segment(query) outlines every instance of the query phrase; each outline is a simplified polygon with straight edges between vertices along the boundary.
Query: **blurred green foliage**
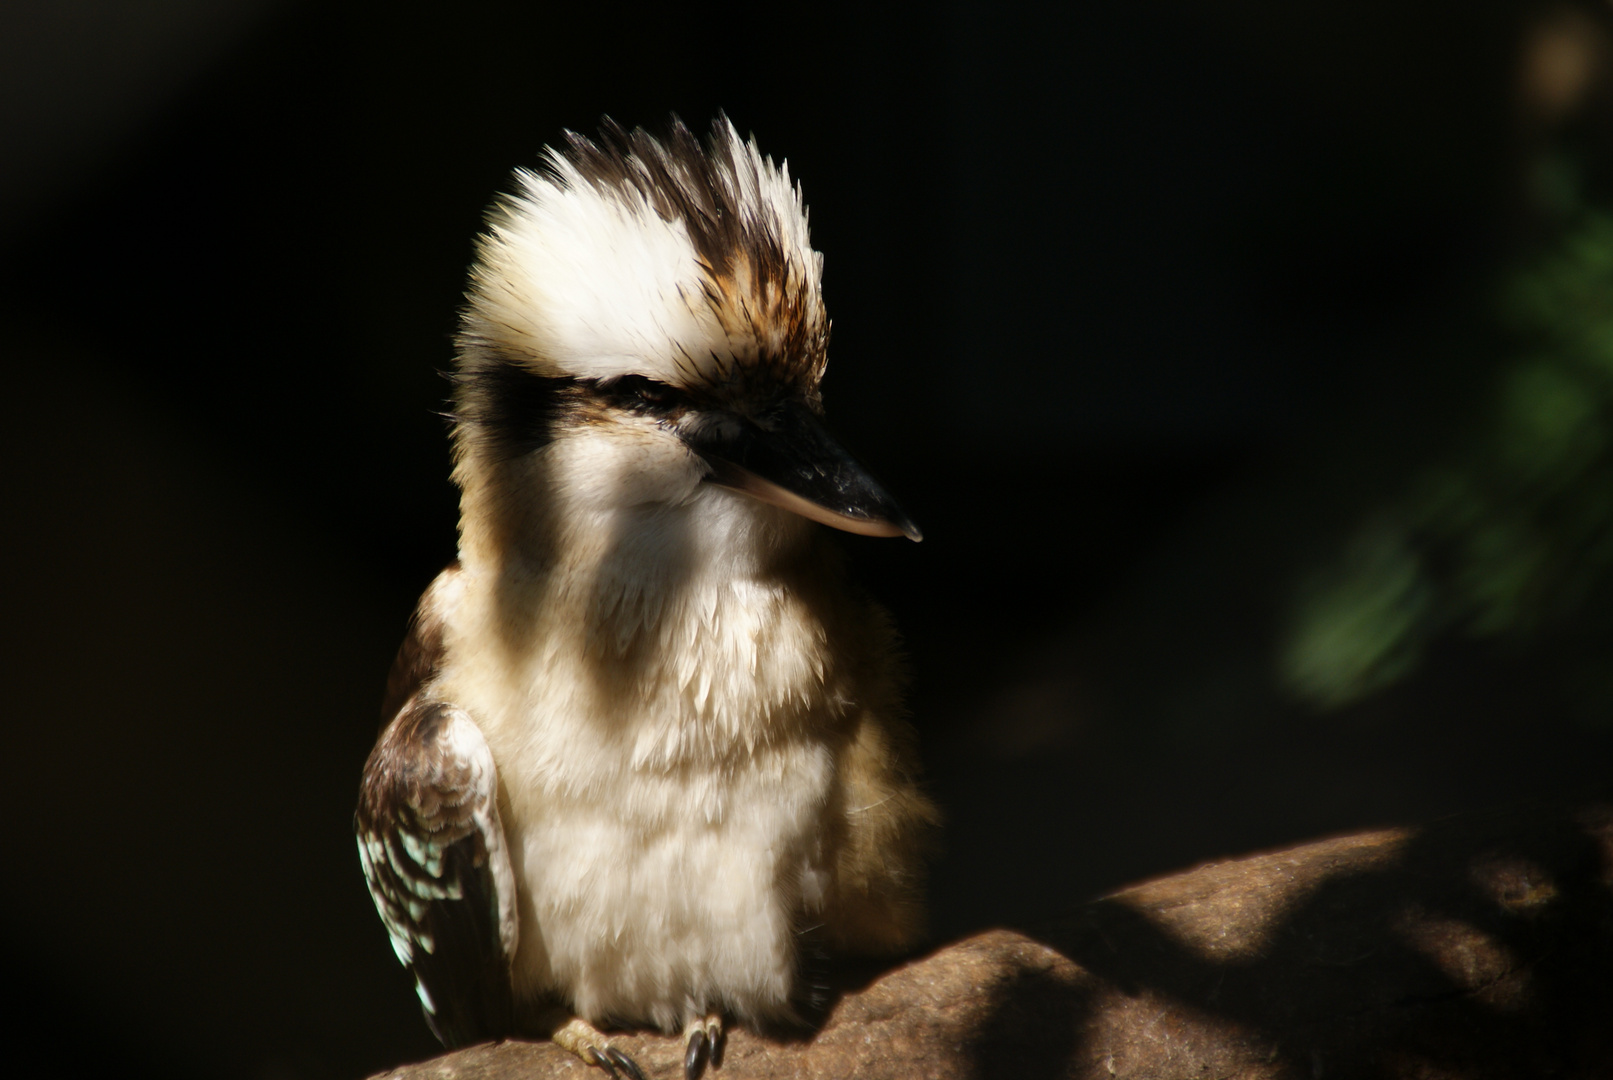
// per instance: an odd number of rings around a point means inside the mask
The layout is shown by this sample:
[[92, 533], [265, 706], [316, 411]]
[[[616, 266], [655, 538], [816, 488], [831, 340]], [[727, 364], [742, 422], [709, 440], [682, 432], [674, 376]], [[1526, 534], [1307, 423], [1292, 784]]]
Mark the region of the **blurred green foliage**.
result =
[[1613, 212], [1587, 208], [1572, 214], [1556, 241], [1509, 275], [1500, 291], [1495, 328], [1508, 347], [1476, 414], [1455, 427], [1446, 445], [1410, 471], [1401, 488], [1367, 513], [1336, 554], [1300, 580], [1293, 592], [1289, 624], [1280, 644], [1279, 671], [1285, 686], [1304, 700], [1324, 709], [1350, 704], [1410, 674], [1435, 638], [1448, 633], [1511, 638], [1527, 648], [1568, 636], [1589, 647], [1571, 650], [1591, 667], [1576, 683], [1602, 688], [1592, 708], [1612, 707], [1613, 680], [1598, 673], [1613, 667], [1613, 627], [1603, 613], [1613, 609]]

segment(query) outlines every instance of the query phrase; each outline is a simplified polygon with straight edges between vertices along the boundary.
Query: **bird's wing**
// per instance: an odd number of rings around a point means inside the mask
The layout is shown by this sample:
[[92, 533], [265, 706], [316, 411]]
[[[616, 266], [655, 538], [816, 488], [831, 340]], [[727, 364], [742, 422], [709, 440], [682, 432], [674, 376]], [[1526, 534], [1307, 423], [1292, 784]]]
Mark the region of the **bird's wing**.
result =
[[447, 1047], [454, 1047], [512, 1033], [509, 963], [517, 944], [515, 885], [498, 811], [496, 766], [480, 730], [467, 712], [451, 705], [412, 698], [388, 726], [366, 764], [355, 821], [359, 851], [369, 890], [401, 962], [412, 972], [429, 1027]]

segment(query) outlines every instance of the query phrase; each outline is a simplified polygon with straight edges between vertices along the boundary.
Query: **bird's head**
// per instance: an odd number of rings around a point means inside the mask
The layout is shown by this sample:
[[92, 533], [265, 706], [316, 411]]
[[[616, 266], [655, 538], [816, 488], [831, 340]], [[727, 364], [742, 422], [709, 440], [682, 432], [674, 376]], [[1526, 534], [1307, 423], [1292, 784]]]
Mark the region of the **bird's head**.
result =
[[705, 146], [677, 121], [664, 140], [607, 123], [598, 143], [570, 133], [566, 149], [548, 151], [540, 172], [517, 172], [515, 192], [494, 206], [471, 275], [455, 373], [455, 476], [464, 493], [467, 530], [478, 516], [505, 519], [504, 531], [560, 514], [618, 532], [624, 514], [655, 515], [704, 503], [724, 512], [778, 515], [763, 504], [853, 533], [921, 539], [917, 526], [823, 426], [820, 391], [829, 326], [820, 295], [822, 256], [811, 249], [802, 197], [787, 174], [719, 117]]

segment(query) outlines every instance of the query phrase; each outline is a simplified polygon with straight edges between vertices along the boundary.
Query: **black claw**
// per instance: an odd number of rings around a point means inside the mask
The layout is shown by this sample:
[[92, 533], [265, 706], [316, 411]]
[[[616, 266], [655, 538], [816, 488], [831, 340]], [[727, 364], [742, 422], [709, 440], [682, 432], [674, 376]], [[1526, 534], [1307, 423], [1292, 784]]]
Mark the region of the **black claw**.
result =
[[710, 1043], [710, 1064], [713, 1069], [721, 1068], [726, 1042], [726, 1029], [718, 1028], [711, 1032], [709, 1037]]
[[689, 1037], [685, 1056], [684, 1069], [685, 1080], [699, 1080], [702, 1073], [709, 1045], [705, 1030], [697, 1029]]
[[603, 1070], [614, 1080], [620, 1080], [619, 1074], [612, 1058], [616, 1052], [609, 1048], [589, 1047], [594, 1059], [594, 1064]]
[[[605, 1053], [615, 1065], [632, 1080], [647, 1080], [635, 1061], [624, 1053], [612, 1047], [606, 1047]], [[611, 1069], [611, 1076], [616, 1076], [615, 1071]]]

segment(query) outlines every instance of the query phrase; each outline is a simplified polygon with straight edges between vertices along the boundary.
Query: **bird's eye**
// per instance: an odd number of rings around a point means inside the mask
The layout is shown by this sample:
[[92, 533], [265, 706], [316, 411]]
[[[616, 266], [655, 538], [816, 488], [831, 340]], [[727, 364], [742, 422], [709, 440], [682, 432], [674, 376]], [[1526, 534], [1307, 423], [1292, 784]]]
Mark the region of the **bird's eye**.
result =
[[634, 387], [633, 392], [639, 401], [646, 405], [653, 406], [670, 404], [671, 396], [666, 388], [648, 380], [644, 380]]
[[606, 399], [619, 408], [655, 414], [667, 414], [682, 403], [682, 397], [677, 390], [665, 384], [640, 375], [628, 374], [599, 385], [599, 389]]

